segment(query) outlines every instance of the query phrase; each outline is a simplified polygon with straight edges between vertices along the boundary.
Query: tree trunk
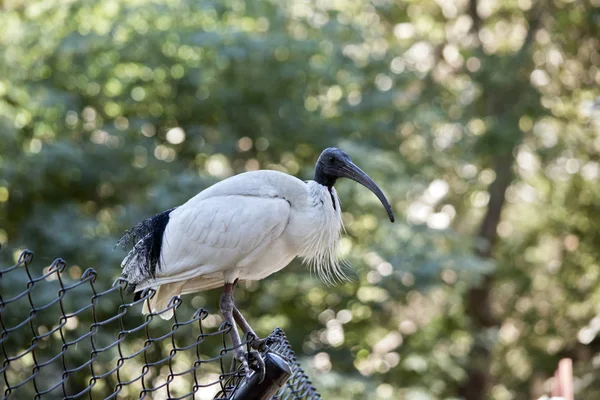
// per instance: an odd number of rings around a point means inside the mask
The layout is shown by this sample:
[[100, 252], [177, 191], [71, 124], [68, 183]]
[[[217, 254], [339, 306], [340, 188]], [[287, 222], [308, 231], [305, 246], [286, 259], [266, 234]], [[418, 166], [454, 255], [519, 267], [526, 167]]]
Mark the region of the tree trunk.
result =
[[[511, 114], [510, 107], [517, 107], [520, 91], [529, 84], [528, 79], [532, 65], [528, 60], [530, 49], [539, 26], [544, 8], [543, 4], [539, 3], [529, 13], [528, 19], [529, 27], [523, 45], [513, 57], [515, 61], [528, 65], [527, 71], [514, 77], [514, 84], [507, 87], [483, 87], [483, 101], [488, 102], [490, 114], [505, 123], [501, 124], [514, 130], [514, 142], [493, 156], [493, 168], [497, 179], [488, 187], [489, 201], [488, 208], [479, 230], [475, 253], [484, 258], [492, 258], [492, 252], [497, 239], [497, 230], [505, 200], [506, 191], [513, 179], [512, 165], [514, 161], [513, 152], [522, 140], [517, 120]], [[491, 383], [490, 374], [490, 361], [491, 349], [480, 340], [490, 328], [500, 326], [501, 322], [492, 313], [490, 301], [490, 293], [493, 283], [493, 276], [485, 276], [479, 286], [471, 289], [465, 299], [465, 309], [471, 320], [471, 330], [476, 340], [469, 356], [469, 367], [467, 367], [467, 378], [458, 391], [466, 400], [485, 400]], [[473, 20], [472, 32], [478, 37], [481, 21], [477, 13], [477, 0], [469, 0], [469, 13]]]
[[[512, 168], [513, 158], [511, 154], [495, 157], [494, 170], [496, 174], [496, 180], [488, 187], [489, 201], [487, 212], [482, 222], [478, 236], [478, 244], [475, 251], [480, 257], [491, 258], [491, 253], [497, 238], [497, 227], [500, 221], [501, 212], [504, 204], [506, 191], [513, 178]], [[490, 380], [489, 371], [490, 349], [482, 343], [478, 342], [476, 337], [476, 342], [470, 356], [470, 366], [467, 370], [468, 378], [460, 389], [460, 394], [467, 400], [483, 400], [488, 392]], [[466, 310], [471, 319], [472, 329], [476, 334], [481, 333], [491, 327], [500, 325], [492, 313], [489, 296], [493, 281], [493, 277], [485, 276], [479, 286], [471, 289], [467, 295], [466, 302]]]

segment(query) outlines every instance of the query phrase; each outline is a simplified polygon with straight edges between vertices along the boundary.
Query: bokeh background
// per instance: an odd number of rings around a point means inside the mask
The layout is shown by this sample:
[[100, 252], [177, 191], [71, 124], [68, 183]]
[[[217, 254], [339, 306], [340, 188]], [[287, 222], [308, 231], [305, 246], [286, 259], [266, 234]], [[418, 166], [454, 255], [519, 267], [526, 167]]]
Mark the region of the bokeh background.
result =
[[[0, 0], [0, 261], [7, 267], [24, 247], [33, 250], [40, 270], [58, 256], [67, 259], [69, 274], [76, 280], [87, 267], [94, 267], [107, 287], [119, 274], [124, 251], [113, 248], [120, 234], [139, 220], [179, 204], [216, 181], [247, 170], [276, 169], [309, 180], [317, 155], [327, 146], [340, 146], [385, 190], [398, 216], [391, 225], [375, 196], [352, 182], [338, 182], [346, 229], [342, 250], [354, 269], [353, 281], [328, 288], [296, 261], [285, 270], [261, 282], [244, 284], [237, 293], [238, 304], [261, 336], [278, 326], [282, 326], [325, 399], [531, 399], [543, 394], [560, 357], [574, 358], [578, 399], [600, 399], [600, 100], [600, 0], [373, 0], [250, 0], [81, 0]], [[217, 310], [219, 290], [200, 296], [185, 296], [183, 308]], [[20, 283], [1, 279], [3, 294]]]

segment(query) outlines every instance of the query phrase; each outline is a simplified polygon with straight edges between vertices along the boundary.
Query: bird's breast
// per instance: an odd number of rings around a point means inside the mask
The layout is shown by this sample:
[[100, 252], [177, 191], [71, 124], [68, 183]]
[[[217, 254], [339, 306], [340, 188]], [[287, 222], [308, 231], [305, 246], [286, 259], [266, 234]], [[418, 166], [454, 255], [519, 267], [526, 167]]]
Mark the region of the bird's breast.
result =
[[334, 188], [330, 189], [311, 180], [307, 184], [307, 195], [303, 200], [303, 204], [292, 203], [292, 210], [288, 227], [283, 234], [292, 244], [300, 257], [310, 258], [320, 254], [328, 253], [337, 247], [341, 232], [342, 224], [340, 204]]

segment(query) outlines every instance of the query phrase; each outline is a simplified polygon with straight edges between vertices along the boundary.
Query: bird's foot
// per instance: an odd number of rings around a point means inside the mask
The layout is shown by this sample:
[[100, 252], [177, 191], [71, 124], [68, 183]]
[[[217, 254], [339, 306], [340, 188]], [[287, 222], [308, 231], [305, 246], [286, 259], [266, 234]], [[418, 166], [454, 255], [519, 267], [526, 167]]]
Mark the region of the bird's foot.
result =
[[262, 382], [265, 376], [266, 372], [265, 362], [259, 352], [255, 350], [251, 350], [247, 352], [242, 349], [235, 349], [235, 355], [242, 365], [244, 369], [247, 380], [252, 376], [253, 370], [259, 374], [259, 383]]
[[259, 339], [257, 335], [253, 333], [249, 333], [248, 336], [248, 343], [251, 348], [255, 350], [263, 352], [267, 349], [267, 342], [268, 338], [260, 339]]

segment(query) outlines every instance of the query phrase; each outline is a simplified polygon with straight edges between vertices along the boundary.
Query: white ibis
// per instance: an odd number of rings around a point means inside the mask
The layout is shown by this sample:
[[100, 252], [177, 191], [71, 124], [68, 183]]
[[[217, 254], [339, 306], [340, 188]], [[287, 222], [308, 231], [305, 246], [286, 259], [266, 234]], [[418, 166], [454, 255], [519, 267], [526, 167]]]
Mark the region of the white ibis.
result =
[[[314, 180], [305, 182], [282, 172], [263, 170], [243, 173], [224, 180], [204, 190], [182, 205], [163, 212], [140, 223], [125, 233], [118, 244], [138, 241], [122, 262], [123, 276], [139, 292], [147, 288], [155, 289], [156, 293], [144, 306], [143, 313], [163, 311], [173, 296], [207, 290], [224, 286], [220, 301], [220, 309], [225, 320], [231, 324], [231, 337], [236, 356], [244, 366], [246, 373], [250, 374], [248, 363], [235, 322], [239, 324], [246, 335], [252, 335], [251, 347], [256, 350], [262, 343], [234, 304], [233, 291], [238, 281], [261, 280], [287, 266], [296, 256], [300, 256], [327, 282], [343, 279], [344, 274], [336, 259], [336, 255], [342, 228], [340, 201], [333, 186], [338, 178], [349, 178], [367, 187], [379, 198], [392, 222], [394, 218], [391, 206], [382, 192], [372, 179], [351, 161], [347, 153], [336, 148], [328, 148], [322, 152], [315, 166]], [[262, 369], [264, 364], [256, 351], [253, 355]], [[166, 319], [170, 318], [173, 312], [169, 310], [160, 315]]]

